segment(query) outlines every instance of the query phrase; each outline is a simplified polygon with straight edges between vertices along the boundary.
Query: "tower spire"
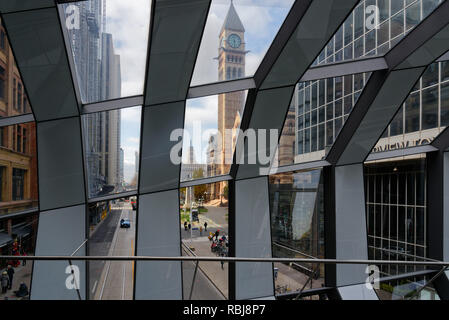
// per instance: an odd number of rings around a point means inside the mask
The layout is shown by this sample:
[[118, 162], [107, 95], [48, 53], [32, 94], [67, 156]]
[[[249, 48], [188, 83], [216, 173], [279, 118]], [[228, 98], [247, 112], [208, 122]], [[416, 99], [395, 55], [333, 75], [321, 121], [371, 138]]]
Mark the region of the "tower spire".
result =
[[224, 29], [236, 31], [241, 32], [245, 32], [245, 29], [237, 12], [234, 6], [233, 1], [234, 0], [231, 0], [230, 6], [223, 25], [222, 30]]

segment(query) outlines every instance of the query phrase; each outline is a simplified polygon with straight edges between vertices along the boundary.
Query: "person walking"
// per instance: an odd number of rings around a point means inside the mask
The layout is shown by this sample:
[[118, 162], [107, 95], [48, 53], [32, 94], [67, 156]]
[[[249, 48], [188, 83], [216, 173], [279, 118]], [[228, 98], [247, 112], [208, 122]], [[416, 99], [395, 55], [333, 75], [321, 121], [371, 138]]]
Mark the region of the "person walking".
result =
[[201, 225], [200, 228], [200, 236], [202, 236], [203, 227]]
[[206, 220], [204, 223], [205, 232], [207, 232], [207, 227], [208, 225]]
[[215, 233], [215, 237], [218, 242], [219, 233], [220, 233], [218, 229], [217, 229]]
[[185, 231], [187, 231], [187, 221], [185, 221], [184, 224]]
[[7, 291], [9, 284], [9, 280], [8, 273], [5, 271], [4, 270], [0, 279], [2, 290], [2, 294], [5, 294]]
[[191, 228], [191, 224], [189, 222], [188, 227], [189, 231]]
[[9, 284], [8, 289], [11, 289], [12, 287], [13, 279], [15, 271], [14, 270], [11, 265], [8, 265], [7, 272], [7, 274], [9, 278]]

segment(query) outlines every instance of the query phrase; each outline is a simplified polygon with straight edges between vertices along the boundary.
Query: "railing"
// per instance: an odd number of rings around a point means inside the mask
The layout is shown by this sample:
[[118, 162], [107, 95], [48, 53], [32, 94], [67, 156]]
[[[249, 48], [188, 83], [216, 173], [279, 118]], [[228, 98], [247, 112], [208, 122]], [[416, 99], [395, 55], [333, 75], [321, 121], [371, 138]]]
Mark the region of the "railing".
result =
[[[0, 256], [0, 260], [15, 260], [48, 261], [68, 261], [70, 266], [72, 266], [72, 261], [143, 261], [165, 261], [196, 262], [196, 264], [193, 281], [194, 281], [198, 270], [198, 266], [199, 262], [220, 262], [235, 263], [239, 262], [254, 263], [302, 263], [334, 265], [340, 264], [345, 265], [399, 265], [437, 267], [440, 269], [435, 271], [435, 275], [409, 298], [412, 299], [439, 277], [445, 271], [449, 268], [449, 262], [445, 261], [412, 261], [370, 260], [354, 259], [354, 260], [306, 258], [261, 258], [239, 257], [208, 257], [186, 256], [171, 257], [149, 256], [73, 256], [84, 245], [84, 241], [75, 251], [71, 256], [22, 256], [8, 255]], [[78, 297], [81, 301], [81, 295], [78, 288], [77, 291]], [[299, 297], [305, 288], [305, 285], [298, 294]], [[192, 295], [193, 283], [190, 292], [190, 298]]]

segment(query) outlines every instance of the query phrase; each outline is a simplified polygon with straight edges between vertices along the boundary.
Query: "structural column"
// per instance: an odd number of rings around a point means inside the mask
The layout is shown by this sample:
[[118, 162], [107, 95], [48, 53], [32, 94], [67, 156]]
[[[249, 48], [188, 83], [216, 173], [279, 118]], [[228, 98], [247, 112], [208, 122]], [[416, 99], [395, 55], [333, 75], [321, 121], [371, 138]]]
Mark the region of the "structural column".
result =
[[[428, 225], [427, 229], [428, 241], [428, 257], [440, 261], [449, 261], [449, 167], [449, 152], [440, 151], [432, 152], [427, 154], [427, 181]], [[449, 271], [447, 271], [438, 278], [433, 283], [437, 292], [441, 299], [449, 299]]]
[[[235, 231], [230, 240], [233, 243], [236, 257], [264, 258], [272, 258], [271, 237], [271, 229], [269, 204], [268, 181], [268, 177], [259, 177], [255, 178], [235, 181], [235, 206], [234, 223], [233, 227]], [[239, 262], [235, 264], [235, 300], [248, 299], [274, 298], [273, 263], [255, 262], [257, 263]]]
[[[331, 166], [324, 169], [325, 175], [325, 204], [326, 258], [348, 260], [360, 259], [367, 260], [368, 256], [366, 222], [365, 202], [363, 176], [363, 163], [343, 166]], [[326, 286], [336, 286], [342, 299], [357, 299], [368, 300], [377, 299], [377, 295], [365, 285], [368, 276], [365, 272], [367, 265], [326, 265]]]

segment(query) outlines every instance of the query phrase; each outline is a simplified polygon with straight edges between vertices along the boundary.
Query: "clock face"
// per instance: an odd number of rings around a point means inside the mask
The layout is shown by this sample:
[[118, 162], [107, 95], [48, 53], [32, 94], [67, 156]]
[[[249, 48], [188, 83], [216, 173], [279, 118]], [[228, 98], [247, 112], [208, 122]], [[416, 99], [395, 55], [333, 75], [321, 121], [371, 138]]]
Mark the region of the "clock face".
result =
[[231, 34], [228, 38], [228, 44], [233, 48], [239, 48], [241, 45], [241, 41], [240, 37], [236, 34]]

